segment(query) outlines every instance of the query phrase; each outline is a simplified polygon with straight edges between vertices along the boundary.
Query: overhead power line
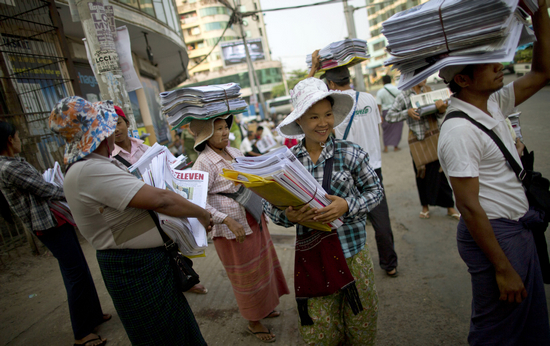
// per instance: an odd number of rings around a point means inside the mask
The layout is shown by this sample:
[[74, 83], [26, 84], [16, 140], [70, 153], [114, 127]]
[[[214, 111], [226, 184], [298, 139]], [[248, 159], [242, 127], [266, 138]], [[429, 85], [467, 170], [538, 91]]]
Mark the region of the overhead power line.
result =
[[[277, 11], [302, 8], [309, 7], [324, 5], [328, 5], [343, 2], [343, 0], [328, 0], [330, 1], [319, 2], [310, 4], [306, 4], [294, 6], [285, 7], [277, 8], [265, 9], [243, 12], [242, 15], [244, 17], [253, 15], [259, 13]], [[397, 0], [389, 0], [385, 1], [354, 8], [359, 9], [369, 7], [391, 3], [395, 2]]]
[[[277, 11], [317, 6], [334, 4], [342, 2], [344, 0], [332, 0], [308, 4], [286, 7], [267, 9], [256, 10], [254, 11], [240, 12], [233, 8], [228, 0], [217, 0], [221, 3], [226, 7], [232, 11], [231, 17], [220, 37], [207, 55], [205, 55], [201, 61], [189, 69], [189, 71], [192, 70], [204, 62], [211, 54], [217, 46], [223, 37], [225, 33], [229, 27], [236, 23], [237, 17], [236, 19], [237, 13], [241, 17], [253, 16], [259, 13]], [[358, 9], [391, 3], [392, 3], [396, 0], [389, 0], [354, 8]]]

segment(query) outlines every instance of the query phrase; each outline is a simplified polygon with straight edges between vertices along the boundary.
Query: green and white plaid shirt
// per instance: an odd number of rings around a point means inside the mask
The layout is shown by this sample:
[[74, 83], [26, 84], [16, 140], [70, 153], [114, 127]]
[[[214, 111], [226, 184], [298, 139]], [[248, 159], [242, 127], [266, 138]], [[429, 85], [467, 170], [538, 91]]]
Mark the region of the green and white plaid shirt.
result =
[[[324, 169], [326, 160], [331, 157], [334, 148], [334, 158], [331, 184], [332, 194], [343, 198], [348, 202], [349, 211], [343, 215], [343, 225], [337, 231], [344, 255], [348, 258], [356, 254], [364, 248], [366, 241], [366, 225], [367, 213], [379, 204], [383, 196], [383, 189], [376, 173], [369, 163], [368, 153], [361, 149], [358, 145], [348, 141], [333, 139], [327, 143], [316, 164], [313, 163], [305, 147], [304, 140], [295, 146], [291, 150], [297, 158], [319, 183], [322, 184]], [[287, 219], [284, 211], [280, 210], [264, 200], [264, 211], [276, 224], [288, 227], [295, 225]], [[301, 225], [296, 225], [297, 235], [303, 235], [307, 229]]]
[[0, 189], [4, 195], [10, 206], [11, 211], [18, 217], [29, 231], [40, 231], [49, 229], [57, 226], [57, 222], [51, 212], [49, 207], [48, 200], [58, 200], [64, 198], [63, 189], [45, 181], [40, 173], [31, 165], [22, 158], [18, 157], [14, 157], [0, 156]]

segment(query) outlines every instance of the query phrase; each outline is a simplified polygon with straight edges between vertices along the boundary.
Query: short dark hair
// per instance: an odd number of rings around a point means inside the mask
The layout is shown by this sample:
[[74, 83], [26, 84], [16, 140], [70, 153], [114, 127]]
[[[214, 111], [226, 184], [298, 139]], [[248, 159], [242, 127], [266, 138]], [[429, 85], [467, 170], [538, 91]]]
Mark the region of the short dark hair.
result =
[[0, 152], [6, 150], [7, 150], [9, 137], [11, 136], [13, 137], [17, 131], [16, 127], [10, 123], [6, 121], [0, 121]]
[[346, 86], [350, 84], [350, 79], [349, 79], [342, 81], [336, 82], [338, 81], [332, 81], [328, 79], [326, 79], [334, 83], [339, 86], [344, 87], [342, 86]]
[[261, 126], [258, 126], [256, 130], [257, 131], [262, 131], [265, 129]]
[[390, 84], [392, 80], [391, 76], [387, 75], [384, 75], [382, 78], [383, 85], [384, 84]]
[[[459, 74], [466, 75], [471, 78], [473, 78], [473, 74], [475, 66], [474, 64], [469, 64], [471, 65], [467, 65]], [[449, 89], [450, 89], [453, 94], [457, 94], [463, 89], [454, 81], [454, 77], [448, 84]]]

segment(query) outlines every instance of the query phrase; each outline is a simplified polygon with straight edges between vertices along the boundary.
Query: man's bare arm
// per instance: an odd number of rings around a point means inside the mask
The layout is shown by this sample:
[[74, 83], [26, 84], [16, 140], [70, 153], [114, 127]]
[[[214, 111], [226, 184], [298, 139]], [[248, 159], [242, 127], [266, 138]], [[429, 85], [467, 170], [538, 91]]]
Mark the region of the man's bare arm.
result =
[[320, 67], [319, 54], [319, 50], [317, 50], [312, 53], [312, 66], [307, 77], [310, 78], [310, 77], [314, 77], [315, 74]]
[[515, 101], [515, 106], [518, 106], [529, 98], [550, 82], [550, 19], [548, 15], [548, 8], [545, 0], [539, 0], [539, 10], [532, 16], [533, 28], [538, 41], [534, 43], [531, 71], [522, 77], [517, 79], [514, 83]]
[[456, 199], [456, 205], [465, 221], [469, 231], [473, 238], [494, 266], [496, 274], [496, 279], [500, 292], [500, 300], [505, 300], [519, 303], [528, 296], [521, 278], [512, 266], [499, 244], [486, 214], [479, 202], [479, 181], [477, 177], [473, 178], [459, 178], [451, 177], [450, 180]]

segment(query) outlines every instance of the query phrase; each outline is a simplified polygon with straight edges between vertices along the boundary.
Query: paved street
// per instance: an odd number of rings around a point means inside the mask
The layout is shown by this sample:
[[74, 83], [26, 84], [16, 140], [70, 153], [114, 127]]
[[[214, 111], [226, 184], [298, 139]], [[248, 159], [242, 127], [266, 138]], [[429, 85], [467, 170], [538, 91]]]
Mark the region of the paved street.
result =
[[[378, 257], [372, 227], [367, 228], [369, 245], [375, 266], [375, 278], [380, 300], [377, 345], [465, 345], [468, 330], [471, 298], [469, 278], [466, 267], [457, 253], [455, 237], [457, 222], [446, 217], [446, 209], [431, 207], [431, 219], [423, 220], [417, 216], [421, 208], [415, 184], [411, 158], [407, 147], [405, 126], [400, 151], [383, 154], [383, 173], [399, 262], [399, 277], [390, 279], [378, 266]], [[10, 258], [4, 257], [5, 268], [0, 268], [0, 345], [69, 345], [73, 343], [66, 300], [60, 273], [54, 258], [49, 256], [30, 257], [26, 247], [12, 252]], [[208, 295], [186, 295], [209, 345], [260, 345], [259, 341], [246, 333], [246, 322], [239, 314], [229, 281], [212, 245], [208, 250], [206, 258], [196, 259], [194, 264], [203, 284], [209, 288]], [[550, 87], [546, 87], [520, 108], [523, 112], [521, 122], [527, 146], [536, 153], [535, 168], [550, 177], [550, 157], [546, 151], [550, 146], [550, 136], [546, 133], [550, 127]], [[105, 312], [114, 314], [112, 320], [99, 327], [99, 333], [109, 339], [108, 345], [130, 345], [104, 286], [92, 248], [82, 241]], [[292, 294], [281, 298], [282, 317], [264, 322], [277, 336], [277, 345], [303, 345], [298, 333], [294, 298]], [[294, 230], [270, 226], [282, 266], [292, 291], [293, 252]], [[550, 286], [546, 286], [547, 297], [550, 297]], [[506, 76], [506, 80], [512, 80], [514, 76]], [[436, 88], [444, 87], [440, 83]]]

